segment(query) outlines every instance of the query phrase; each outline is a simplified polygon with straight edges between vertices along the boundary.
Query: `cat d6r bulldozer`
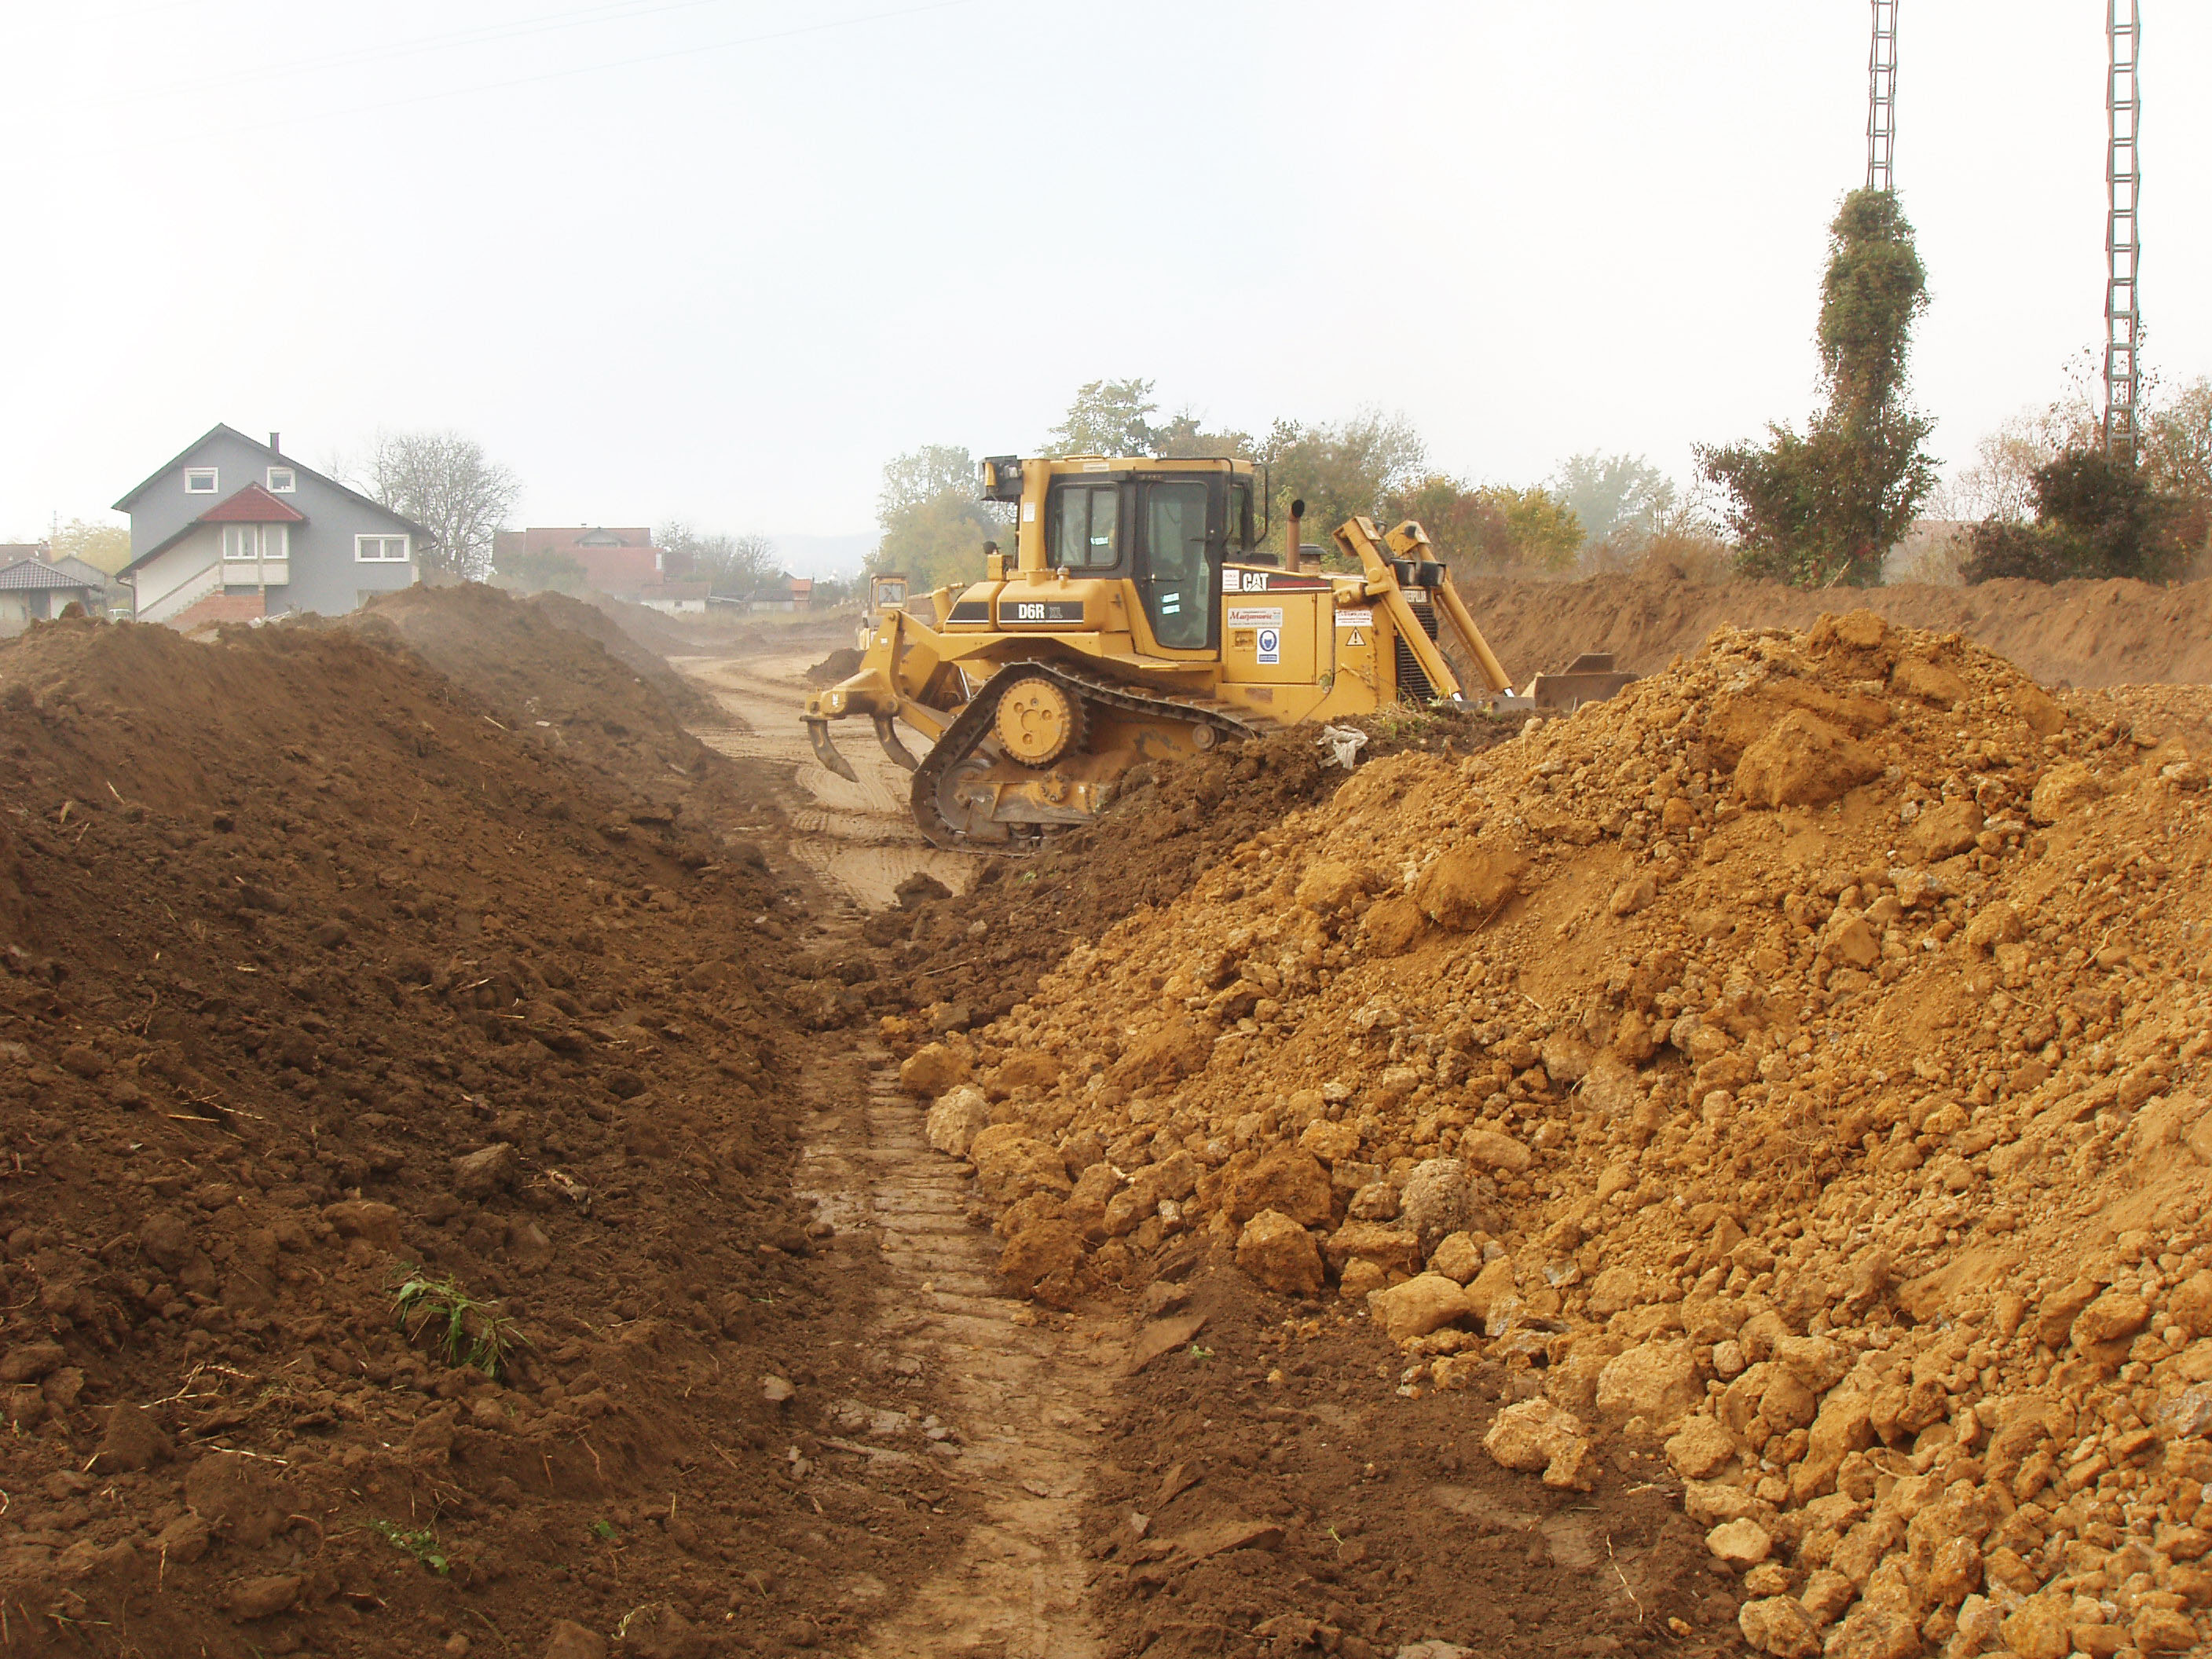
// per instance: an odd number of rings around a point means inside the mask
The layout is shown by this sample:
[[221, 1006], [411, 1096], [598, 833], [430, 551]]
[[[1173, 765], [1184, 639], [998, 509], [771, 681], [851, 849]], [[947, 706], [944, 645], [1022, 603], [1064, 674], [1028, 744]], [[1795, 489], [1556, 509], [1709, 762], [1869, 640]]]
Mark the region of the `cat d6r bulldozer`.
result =
[[[904, 607], [880, 611], [855, 675], [807, 700], [804, 719], [822, 764], [849, 781], [855, 774], [829, 738], [830, 721], [866, 716], [890, 758], [912, 774], [911, 805], [922, 834], [941, 848], [1029, 852], [1055, 832], [1094, 821], [1138, 762], [1209, 750], [1273, 729], [1371, 714], [1395, 705], [1563, 708], [1611, 694], [1628, 680], [1606, 657], [1582, 657], [1565, 674], [1540, 676], [1518, 696], [1418, 522], [1382, 532], [1368, 517], [1352, 517], [1334, 532], [1334, 545], [1357, 573], [1328, 571], [1299, 538], [1302, 502], [1291, 510], [1291, 565], [1257, 550], [1255, 467], [1227, 459], [996, 458], [983, 462], [981, 497], [1014, 507], [1014, 557], [988, 549], [982, 582], [930, 592], [927, 617]], [[1482, 686], [1471, 693], [1446, 659], [1446, 638]], [[933, 741], [918, 758], [897, 732], [900, 722]]]

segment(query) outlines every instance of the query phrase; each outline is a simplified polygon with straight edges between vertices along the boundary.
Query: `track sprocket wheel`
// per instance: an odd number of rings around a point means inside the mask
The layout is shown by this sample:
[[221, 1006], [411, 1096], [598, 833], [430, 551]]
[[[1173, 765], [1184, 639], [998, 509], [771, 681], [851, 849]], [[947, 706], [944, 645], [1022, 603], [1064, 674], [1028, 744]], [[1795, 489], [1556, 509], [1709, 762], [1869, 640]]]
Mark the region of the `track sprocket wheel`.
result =
[[1016, 681], [1000, 697], [994, 718], [994, 730], [1007, 757], [1033, 769], [1047, 767], [1072, 750], [1080, 749], [1085, 732], [1085, 715], [1081, 698], [1066, 688], [1039, 675], [1028, 675]]

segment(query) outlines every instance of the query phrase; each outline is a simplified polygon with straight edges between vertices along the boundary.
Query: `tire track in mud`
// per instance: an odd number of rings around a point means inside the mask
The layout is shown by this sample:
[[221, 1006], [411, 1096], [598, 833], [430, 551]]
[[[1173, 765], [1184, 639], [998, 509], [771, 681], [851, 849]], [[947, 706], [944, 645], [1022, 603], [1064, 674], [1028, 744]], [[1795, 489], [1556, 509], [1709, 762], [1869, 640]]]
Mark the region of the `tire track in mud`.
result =
[[[912, 1598], [855, 1644], [860, 1659], [971, 1655], [973, 1659], [1097, 1659], [1104, 1646], [1087, 1601], [1089, 1571], [1079, 1531], [1095, 1456], [1127, 1355], [1121, 1328], [1039, 1315], [1002, 1291], [996, 1240], [971, 1217], [972, 1184], [967, 1171], [927, 1146], [921, 1108], [898, 1087], [895, 1059], [871, 1034], [825, 1033], [805, 1067], [799, 1195], [841, 1231], [869, 1231], [884, 1263], [865, 1356], [872, 1366], [923, 1370], [952, 1432], [941, 1450], [947, 1478], [981, 1501], [982, 1518]], [[817, 764], [797, 719], [805, 658], [679, 659], [678, 665], [744, 726], [694, 730], [720, 752], [779, 769], [793, 855], [842, 903], [822, 918], [831, 945], [855, 942], [857, 915], [887, 902], [898, 881], [921, 869], [959, 890], [975, 860], [926, 846], [907, 817], [904, 773], [873, 755], [848, 754], [861, 781], [848, 784]]]
[[693, 734], [720, 754], [758, 764], [769, 773], [791, 830], [790, 853], [823, 884], [871, 909], [888, 906], [899, 883], [917, 872], [927, 872], [956, 892], [964, 890], [976, 860], [927, 846], [913, 826], [908, 803], [908, 774], [881, 756], [864, 722], [851, 728], [865, 743], [848, 743], [843, 749], [858, 781], [841, 779], [817, 763], [801, 726], [799, 713], [810, 688], [804, 677], [811, 653], [764, 658], [696, 657], [671, 661], [733, 719], [730, 726], [694, 726]]

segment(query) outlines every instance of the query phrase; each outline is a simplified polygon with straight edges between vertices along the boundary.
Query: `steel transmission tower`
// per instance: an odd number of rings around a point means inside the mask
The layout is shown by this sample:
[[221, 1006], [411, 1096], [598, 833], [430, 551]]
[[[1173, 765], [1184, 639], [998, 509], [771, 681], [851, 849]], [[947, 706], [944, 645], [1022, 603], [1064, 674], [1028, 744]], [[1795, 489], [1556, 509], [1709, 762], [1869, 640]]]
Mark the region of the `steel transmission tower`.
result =
[[1896, 28], [1898, 0], [1871, 0], [1873, 32], [1869, 62], [1870, 98], [1868, 131], [1867, 190], [1887, 194], [1893, 191], [1892, 166], [1894, 132], [1893, 107], [1897, 65]]
[[2136, 281], [2140, 249], [2137, 219], [2140, 179], [2137, 141], [2140, 113], [2138, 75], [2140, 34], [2137, 0], [2108, 0], [2108, 229], [2107, 338], [2105, 362], [2104, 437], [2107, 455], [2134, 461], [2137, 447], [2138, 349], [2140, 326]]

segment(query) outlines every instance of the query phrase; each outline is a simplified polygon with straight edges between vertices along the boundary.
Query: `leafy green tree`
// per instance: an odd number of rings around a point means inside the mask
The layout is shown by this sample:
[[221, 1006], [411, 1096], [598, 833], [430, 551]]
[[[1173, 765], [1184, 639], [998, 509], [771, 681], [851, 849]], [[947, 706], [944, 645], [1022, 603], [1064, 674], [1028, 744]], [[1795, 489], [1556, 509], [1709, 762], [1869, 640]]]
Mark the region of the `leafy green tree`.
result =
[[1540, 486], [1516, 489], [1492, 485], [1481, 493], [1496, 506], [1504, 519], [1513, 563], [1522, 568], [1554, 575], [1570, 569], [1585, 539], [1584, 531], [1571, 505]]
[[1149, 456], [1157, 453], [1159, 435], [1149, 422], [1158, 406], [1152, 396], [1154, 381], [1133, 378], [1127, 380], [1095, 380], [1080, 387], [1062, 422], [1050, 430], [1048, 455]]
[[2179, 505], [2179, 534], [2197, 558], [2212, 564], [2212, 380], [2201, 376], [2184, 386], [2179, 394], [2154, 411], [2141, 441], [2142, 467], [2155, 488], [2174, 498]]
[[1328, 549], [1334, 530], [1352, 516], [1389, 517], [1390, 500], [1420, 481], [1426, 448], [1406, 418], [1369, 410], [1341, 423], [1307, 425], [1279, 419], [1259, 447], [1258, 459], [1267, 464], [1273, 489], [1274, 521], [1284, 525], [1291, 501], [1303, 498], [1308, 505], [1307, 538]]
[[917, 592], [947, 584], [968, 584], [982, 579], [984, 544], [996, 540], [1009, 554], [1013, 550], [1004, 519], [979, 498], [980, 467], [965, 449], [953, 446], [930, 446], [895, 458], [885, 465], [877, 513], [883, 536], [868, 561], [868, 570], [904, 572]]
[[1574, 514], [1588, 543], [1609, 544], [1616, 539], [1641, 543], [1653, 534], [1676, 503], [1676, 489], [1672, 480], [1644, 457], [1591, 452], [1572, 456], [1562, 464], [1552, 487], [1552, 494]]
[[1212, 457], [1256, 459], [1259, 447], [1250, 434], [1231, 428], [1216, 432], [1205, 429], [1199, 417], [1188, 409], [1170, 418], [1166, 424], [1153, 430], [1154, 454], [1170, 458]]
[[1894, 194], [1859, 190], [1848, 194], [1832, 223], [1816, 336], [1827, 391], [1803, 438], [1783, 425], [1770, 425], [1766, 443], [1698, 447], [1701, 471], [1729, 497], [1725, 516], [1743, 571], [1810, 586], [1877, 584], [1885, 555], [1899, 540], [1936, 480], [1935, 464], [1923, 447], [1933, 424], [1911, 410], [1905, 398], [1911, 327], [1927, 304], [1925, 271]]
[[1555, 574], [1571, 567], [1585, 538], [1574, 512], [1562, 499], [1540, 487], [1470, 486], [1445, 474], [1430, 474], [1387, 498], [1382, 516], [1393, 523], [1409, 518], [1419, 521], [1442, 556], [1457, 570], [1472, 574]]
[[974, 500], [980, 493], [980, 467], [966, 448], [958, 446], [931, 445], [896, 456], [884, 465], [878, 505], [878, 523], [883, 523], [918, 505], [943, 495], [957, 495]]
[[2037, 470], [2033, 478], [2038, 519], [2031, 525], [1990, 518], [1973, 528], [1961, 574], [1970, 584], [2008, 576], [2045, 581], [2124, 577], [2163, 583], [2182, 574], [2198, 546], [2188, 501], [2160, 487], [2148, 469], [2107, 454], [2100, 444], [2071, 447]]
[[125, 526], [97, 524], [76, 519], [54, 531], [47, 540], [52, 558], [74, 557], [112, 576], [131, 561], [130, 529]]

